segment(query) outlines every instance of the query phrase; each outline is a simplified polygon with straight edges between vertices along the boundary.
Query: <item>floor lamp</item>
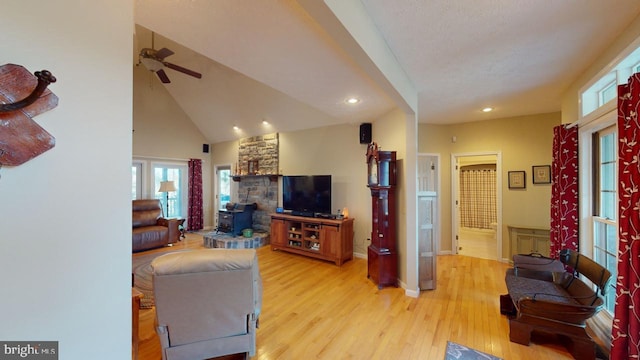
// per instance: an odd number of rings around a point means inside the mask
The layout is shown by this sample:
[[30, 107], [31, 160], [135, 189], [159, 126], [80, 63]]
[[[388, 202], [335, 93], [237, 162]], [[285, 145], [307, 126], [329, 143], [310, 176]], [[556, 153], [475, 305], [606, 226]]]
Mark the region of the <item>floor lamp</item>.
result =
[[166, 215], [168, 218], [169, 214], [169, 192], [172, 192], [177, 190], [175, 186], [175, 182], [173, 181], [161, 181], [160, 186], [158, 192], [162, 193], [162, 192], [166, 193], [166, 206], [167, 210]]

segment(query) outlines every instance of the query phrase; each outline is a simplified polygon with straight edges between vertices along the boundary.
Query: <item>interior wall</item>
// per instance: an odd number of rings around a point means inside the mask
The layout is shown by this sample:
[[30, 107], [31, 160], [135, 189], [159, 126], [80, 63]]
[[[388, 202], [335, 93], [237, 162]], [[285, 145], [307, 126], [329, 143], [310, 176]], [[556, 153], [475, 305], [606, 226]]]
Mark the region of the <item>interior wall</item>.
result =
[[39, 1], [35, 0], [4, 0], [0, 14], [0, 64], [12, 63], [22, 65], [31, 72], [48, 69], [58, 80], [49, 87], [60, 99], [57, 107], [33, 119], [56, 138], [55, 148], [21, 165], [13, 167], [3, 166], [0, 170], [0, 246], [2, 294], [0, 298], [0, 339], [4, 341], [58, 341], [60, 359], [125, 359], [131, 356], [131, 182], [132, 61], [133, 5], [131, 0], [84, 2], [72, 0]]
[[[453, 253], [452, 236], [451, 154], [461, 154], [477, 152], [502, 152], [502, 222], [503, 244], [502, 253], [503, 259], [509, 259], [510, 249], [507, 225], [546, 227], [550, 225], [551, 184], [532, 184], [532, 165], [550, 165], [552, 158], [553, 127], [560, 124], [561, 113], [550, 113], [452, 125], [437, 125], [419, 124], [419, 152], [440, 153], [442, 160], [441, 182], [442, 196], [441, 231], [440, 248], [441, 253]], [[525, 170], [527, 179], [525, 190], [508, 190], [507, 172]]]
[[354, 226], [354, 253], [358, 256], [366, 256], [366, 249], [370, 242], [371, 227], [370, 222], [370, 199], [366, 185], [366, 154], [367, 144], [359, 144], [359, 124], [346, 124], [286, 133], [280, 133], [280, 167], [283, 175], [319, 175], [328, 174], [332, 175], [332, 204], [334, 213], [346, 206], [349, 210], [349, 216], [355, 219]]
[[[133, 68], [134, 87], [133, 92], [133, 157], [174, 160], [179, 159], [185, 163], [191, 158], [202, 159], [203, 198], [204, 224], [205, 228], [213, 226], [213, 214], [212, 207], [214, 206], [211, 158], [213, 152], [203, 153], [202, 145], [209, 142], [175, 101], [155, 75], [142, 66]], [[148, 189], [152, 192], [158, 189]]]

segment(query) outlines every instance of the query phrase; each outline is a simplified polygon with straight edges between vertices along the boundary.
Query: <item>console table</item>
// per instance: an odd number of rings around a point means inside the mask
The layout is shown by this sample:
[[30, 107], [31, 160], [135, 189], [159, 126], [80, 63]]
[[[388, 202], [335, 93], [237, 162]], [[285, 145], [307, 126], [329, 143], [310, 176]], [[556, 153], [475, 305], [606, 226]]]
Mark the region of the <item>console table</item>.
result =
[[526, 226], [510, 225], [508, 226], [511, 246], [511, 255], [520, 254], [538, 253], [548, 257], [550, 254], [550, 230], [547, 228]]
[[315, 258], [335, 262], [339, 267], [344, 262], [353, 259], [353, 250], [354, 218], [340, 219], [332, 219], [296, 216], [276, 213], [271, 215], [271, 250], [280, 250]]

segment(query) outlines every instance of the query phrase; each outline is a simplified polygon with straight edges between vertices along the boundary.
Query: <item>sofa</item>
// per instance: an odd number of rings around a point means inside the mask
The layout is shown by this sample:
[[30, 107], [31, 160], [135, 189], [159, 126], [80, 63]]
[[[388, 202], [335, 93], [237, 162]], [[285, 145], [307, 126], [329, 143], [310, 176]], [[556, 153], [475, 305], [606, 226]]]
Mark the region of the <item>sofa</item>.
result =
[[160, 200], [154, 199], [146, 199], [144, 200], [133, 200], [132, 205], [132, 251], [137, 252], [152, 249], [169, 245], [179, 241], [180, 234], [179, 227], [179, 220], [175, 219], [166, 219], [162, 217], [162, 209]]
[[[586, 321], [603, 308], [604, 296], [611, 280], [611, 274], [608, 270], [589, 258], [572, 250], [564, 249], [560, 252], [560, 261], [543, 257], [539, 255], [514, 255], [514, 268], [507, 270], [505, 281], [515, 312], [509, 319], [510, 333], [510, 341], [528, 346], [533, 331], [555, 334], [563, 339], [569, 351], [576, 359], [587, 360], [596, 359], [596, 344], [586, 331]], [[594, 285], [595, 289], [583, 281], [583, 279]]]
[[206, 359], [233, 354], [244, 354], [245, 359], [256, 354], [256, 330], [262, 304], [262, 283], [255, 249], [199, 249], [179, 251], [159, 256], [152, 261], [153, 287], [156, 310], [156, 331], [160, 340], [163, 360], [175, 360]]

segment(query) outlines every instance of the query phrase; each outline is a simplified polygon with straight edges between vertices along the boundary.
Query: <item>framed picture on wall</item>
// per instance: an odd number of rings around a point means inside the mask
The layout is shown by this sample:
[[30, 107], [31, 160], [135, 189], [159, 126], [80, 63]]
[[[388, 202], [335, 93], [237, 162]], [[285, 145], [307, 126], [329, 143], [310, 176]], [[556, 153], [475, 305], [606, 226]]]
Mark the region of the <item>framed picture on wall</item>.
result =
[[536, 166], [532, 166], [532, 174], [533, 184], [551, 184], [551, 175], [550, 173], [551, 169], [551, 165], [540, 165]]
[[508, 185], [509, 189], [525, 189], [526, 187], [526, 172], [524, 171], [509, 171], [508, 174]]

